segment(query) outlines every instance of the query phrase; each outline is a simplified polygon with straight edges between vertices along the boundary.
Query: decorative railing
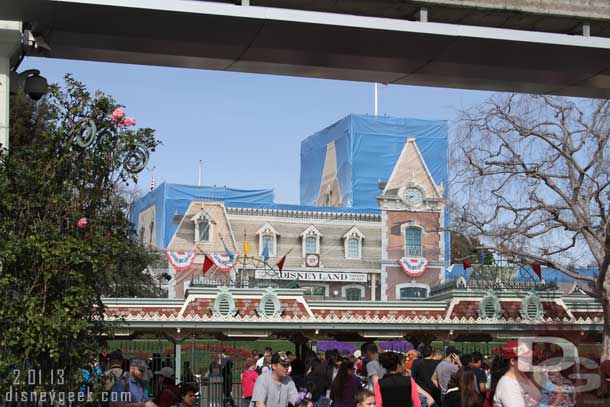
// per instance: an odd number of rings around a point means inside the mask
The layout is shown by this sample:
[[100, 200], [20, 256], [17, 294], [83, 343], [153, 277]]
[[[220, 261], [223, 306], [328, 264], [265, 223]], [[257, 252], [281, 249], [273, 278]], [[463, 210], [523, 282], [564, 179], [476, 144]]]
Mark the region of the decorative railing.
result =
[[468, 289], [491, 290], [518, 290], [551, 291], [559, 289], [556, 281], [493, 281], [470, 279], [471, 280], [459, 279], [449, 281], [431, 288], [430, 295], [434, 295], [443, 292], [456, 289]]

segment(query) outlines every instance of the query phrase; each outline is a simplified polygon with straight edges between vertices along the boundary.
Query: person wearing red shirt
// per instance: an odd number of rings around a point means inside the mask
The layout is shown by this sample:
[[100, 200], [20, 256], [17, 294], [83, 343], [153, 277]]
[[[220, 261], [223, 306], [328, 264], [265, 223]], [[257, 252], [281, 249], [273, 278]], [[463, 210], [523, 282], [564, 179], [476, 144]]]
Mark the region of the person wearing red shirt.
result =
[[159, 407], [169, 407], [175, 404], [178, 400], [179, 387], [175, 385], [175, 377], [174, 370], [170, 367], [164, 367], [158, 372], [155, 373], [158, 374], [158, 380], [161, 381], [161, 389], [157, 396], [156, 401]]
[[250, 357], [246, 359], [247, 369], [243, 373], [241, 379], [243, 404], [243, 407], [248, 407], [251, 403], [252, 396], [255, 383], [259, 375], [256, 371], [256, 359]]

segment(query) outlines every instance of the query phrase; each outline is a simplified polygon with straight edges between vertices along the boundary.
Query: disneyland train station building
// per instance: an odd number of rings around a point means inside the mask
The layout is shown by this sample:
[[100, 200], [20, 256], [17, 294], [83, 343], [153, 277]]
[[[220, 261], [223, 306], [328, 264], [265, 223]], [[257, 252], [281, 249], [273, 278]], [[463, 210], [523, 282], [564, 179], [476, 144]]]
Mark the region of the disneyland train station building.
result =
[[317, 338], [366, 339], [418, 337], [439, 340], [485, 340], [536, 335], [559, 336], [575, 342], [592, 344], [601, 341], [603, 318], [601, 305], [583, 292], [575, 281], [544, 267], [541, 279], [521, 267], [513, 270], [511, 279], [491, 281], [450, 262], [447, 201], [448, 161], [448, 130], [446, 122], [357, 115], [350, 115], [305, 139], [301, 145], [300, 205], [275, 204], [272, 191], [190, 186], [164, 183], [141, 198], [133, 207], [131, 218], [143, 243], [164, 252], [168, 266], [168, 299], [105, 299], [107, 319], [115, 321], [123, 334], [159, 333], [172, 340], [178, 348], [183, 339], [195, 335], [228, 338], [285, 337], [302, 344]]

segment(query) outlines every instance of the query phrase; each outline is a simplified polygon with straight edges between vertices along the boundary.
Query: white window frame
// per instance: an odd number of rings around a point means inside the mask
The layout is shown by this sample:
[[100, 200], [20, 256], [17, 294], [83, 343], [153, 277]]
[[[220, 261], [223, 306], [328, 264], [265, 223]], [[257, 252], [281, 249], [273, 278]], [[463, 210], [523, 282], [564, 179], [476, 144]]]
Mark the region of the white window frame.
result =
[[402, 226], [400, 227], [403, 244], [403, 249], [404, 257], [411, 257], [407, 251], [406, 233], [406, 229], [413, 228], [417, 228], [421, 230], [421, 243], [420, 241], [421, 249], [421, 257], [425, 257], [424, 254], [424, 239], [426, 232], [425, 228], [414, 221], [409, 221], [400, 225]]
[[[362, 242], [365, 238], [364, 234], [356, 227], [354, 225], [347, 233], [343, 235], [344, 245], [344, 255], [346, 259], [354, 259], [358, 260], [362, 259]], [[349, 239], [358, 239], [358, 255], [355, 257], [349, 255]]]
[[[190, 219], [195, 225], [195, 244], [200, 243], [208, 243], [212, 241], [213, 231], [213, 225], [214, 223], [211, 217], [205, 210], [201, 209]], [[199, 226], [204, 218], [208, 221], [209, 228], [208, 233], [208, 240], [200, 240], [199, 237], [200, 229], [199, 231]]]
[[280, 234], [270, 223], [266, 223], [255, 233], [259, 236], [258, 248], [259, 256], [261, 256], [264, 248], [263, 243], [263, 236], [272, 236], [272, 246], [269, 251], [269, 257], [277, 257], [277, 239]]
[[357, 289], [360, 291], [360, 295], [361, 301], [366, 299], [365, 298], [365, 289], [366, 288], [361, 285], [346, 285], [341, 287], [341, 296], [347, 300], [347, 290], [350, 289]]
[[[300, 236], [302, 239], [302, 257], [305, 258], [306, 254], [320, 254], [320, 241], [323, 236], [319, 230], [312, 224], [301, 233]], [[305, 242], [307, 237], [316, 237], [316, 253], [306, 253], [306, 246]]]
[[417, 298], [412, 298], [402, 299], [400, 293], [401, 289], [404, 288], [425, 288], [426, 290], [426, 297], [421, 298], [423, 299], [428, 298], [430, 295], [430, 285], [421, 283], [401, 283], [403, 284], [396, 285], [395, 287], [396, 293], [395, 291], [396, 296], [395, 298], [400, 301], [400, 300], [404, 301], [411, 300], [417, 300]]

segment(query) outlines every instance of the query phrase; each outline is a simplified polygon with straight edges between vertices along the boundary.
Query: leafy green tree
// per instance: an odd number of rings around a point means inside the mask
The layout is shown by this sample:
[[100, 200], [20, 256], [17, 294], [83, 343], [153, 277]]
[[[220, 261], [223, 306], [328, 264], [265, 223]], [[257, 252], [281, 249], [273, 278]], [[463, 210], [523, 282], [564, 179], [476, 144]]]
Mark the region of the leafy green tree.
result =
[[65, 383], [78, 384], [81, 369], [92, 363], [111, 327], [103, 323], [102, 296], [152, 296], [157, 294], [155, 281], [143, 271], [156, 257], [138, 242], [127, 216], [128, 204], [122, 191], [137, 180], [137, 172], [143, 168], [142, 162], [159, 144], [152, 129], [135, 127], [131, 119], [112, 114], [120, 106], [113, 98], [99, 91], [92, 93], [81, 83], [67, 74], [64, 87], [52, 86], [49, 95], [36, 104], [20, 93], [11, 99], [11, 150], [0, 158], [0, 361], [0, 383], [3, 391], [16, 380], [14, 369], [23, 369], [17, 382], [26, 383], [27, 368], [37, 371], [33, 385], [39, 390], [57, 389], [63, 375]]

